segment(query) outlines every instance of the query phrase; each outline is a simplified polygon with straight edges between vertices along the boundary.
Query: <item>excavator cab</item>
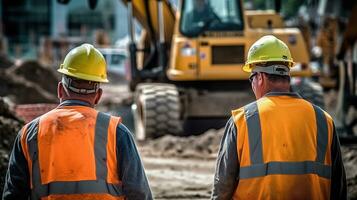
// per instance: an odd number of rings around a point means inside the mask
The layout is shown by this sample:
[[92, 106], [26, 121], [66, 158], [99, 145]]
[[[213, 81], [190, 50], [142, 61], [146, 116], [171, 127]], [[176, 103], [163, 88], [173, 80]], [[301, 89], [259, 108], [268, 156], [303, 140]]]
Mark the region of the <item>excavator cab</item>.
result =
[[181, 17], [179, 27], [182, 34], [188, 37], [196, 37], [203, 34], [208, 31], [243, 31], [243, 21], [242, 14], [239, 2], [235, 1], [224, 1], [202, 0], [187, 0], [183, 2], [181, 10]]
[[246, 11], [243, 6], [243, 2], [238, 0], [182, 0], [177, 17], [175, 28], [171, 42], [171, 47], [170, 58], [167, 75], [170, 80], [179, 81], [209, 81], [246, 80], [249, 76], [241, 70], [249, 48], [258, 38], [264, 35], [271, 34], [276, 36], [285, 42], [289, 47], [292, 52], [294, 59], [298, 64], [293, 73], [294, 76], [302, 76], [306, 77], [312, 75], [312, 71], [309, 67], [309, 51], [300, 31], [296, 28], [288, 28], [284, 27], [282, 17], [276, 12], [272, 10], [266, 11]]
[[245, 55], [249, 47], [240, 39], [244, 34], [245, 25], [242, 6], [240, 1], [234, 0], [218, 1], [220, 0], [186, 0], [182, 2], [180, 9], [180, 15], [177, 21], [175, 34], [172, 41], [172, 50], [170, 56], [170, 65], [167, 74], [170, 80], [181, 81], [219, 80], [228, 80], [247, 79], [247, 74], [243, 73], [240, 66], [244, 65]]

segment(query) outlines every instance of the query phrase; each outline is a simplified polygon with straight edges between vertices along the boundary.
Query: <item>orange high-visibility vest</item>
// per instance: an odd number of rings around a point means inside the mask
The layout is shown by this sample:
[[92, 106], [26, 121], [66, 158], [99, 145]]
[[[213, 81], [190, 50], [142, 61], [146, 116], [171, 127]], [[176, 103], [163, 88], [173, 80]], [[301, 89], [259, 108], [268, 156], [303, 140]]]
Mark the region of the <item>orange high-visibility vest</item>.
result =
[[318, 107], [298, 97], [286, 96], [270, 96], [268, 95], [242, 108], [236, 110], [232, 112], [235, 124], [237, 128], [237, 146], [238, 160], [240, 165], [239, 174], [239, 181], [233, 199], [326, 199], [330, 199], [331, 169], [331, 148], [333, 129], [333, 122], [330, 116]]
[[119, 117], [114, 117], [97, 111], [92, 108], [84, 106], [64, 106], [55, 109], [40, 117], [37, 128], [24, 128], [21, 139], [21, 144], [29, 166], [31, 183], [31, 199], [65, 199], [99, 199], [103, 200], [124, 199], [121, 181], [118, 176], [118, 172], [116, 150], [116, 129], [121, 120]]

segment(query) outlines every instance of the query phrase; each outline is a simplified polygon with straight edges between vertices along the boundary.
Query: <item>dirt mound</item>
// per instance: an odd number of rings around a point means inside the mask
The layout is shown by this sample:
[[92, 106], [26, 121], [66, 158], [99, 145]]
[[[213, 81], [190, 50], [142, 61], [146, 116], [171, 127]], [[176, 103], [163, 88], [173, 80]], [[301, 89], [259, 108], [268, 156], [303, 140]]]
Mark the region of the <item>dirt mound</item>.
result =
[[44, 66], [39, 63], [36, 61], [25, 61], [25, 62], [17, 66], [12, 67], [7, 70], [9, 74], [15, 74], [18, 76], [24, 77], [27, 80], [34, 83], [38, 84], [40, 87], [53, 94], [56, 94], [57, 90], [57, 83], [60, 79], [60, 75], [53, 70], [53, 69], [48, 66]]
[[14, 112], [10, 107], [8, 103], [2, 98], [0, 96], [0, 188], [2, 192], [2, 190], [4, 183], [5, 174], [6, 172], [9, 159], [9, 154], [12, 148], [14, 140], [18, 132], [21, 128], [23, 125], [23, 121], [22, 121], [13, 114]]
[[341, 149], [344, 164], [346, 172], [348, 189], [348, 195], [350, 199], [357, 199], [357, 145], [353, 145], [355, 146], [343, 146]]
[[167, 135], [157, 139], [148, 142], [142, 146], [142, 153], [149, 156], [177, 157], [186, 158], [216, 158], [220, 143], [224, 130], [223, 129], [219, 130], [210, 130], [203, 134], [198, 136], [182, 137]]
[[2, 53], [0, 53], [0, 69], [5, 69], [10, 67], [14, 65], [12, 64], [14, 64], [12, 60], [10, 60], [7, 56]]
[[8, 96], [11, 100], [17, 104], [40, 103], [54, 103], [58, 101], [56, 95], [56, 89], [59, 78], [55, 73], [53, 69], [41, 65], [36, 61], [27, 61], [17, 66], [14, 65], [9, 68], [5, 70], [0, 70], [0, 82], [2, 83], [0, 86], [0, 96]]

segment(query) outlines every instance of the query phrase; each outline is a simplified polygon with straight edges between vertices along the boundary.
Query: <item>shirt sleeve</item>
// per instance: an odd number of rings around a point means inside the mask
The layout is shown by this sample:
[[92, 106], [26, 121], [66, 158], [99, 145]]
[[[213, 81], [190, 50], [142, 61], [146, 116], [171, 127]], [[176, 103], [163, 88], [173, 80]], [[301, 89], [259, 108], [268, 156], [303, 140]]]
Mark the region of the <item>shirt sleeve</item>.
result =
[[2, 196], [2, 200], [25, 200], [29, 199], [30, 193], [30, 182], [28, 166], [26, 159], [22, 151], [21, 142], [21, 130], [15, 140], [13, 148], [10, 156], [9, 163], [5, 179], [5, 184]]
[[117, 150], [118, 160], [119, 176], [123, 184], [123, 191], [125, 196], [130, 200], [138, 199], [139, 200], [148, 200], [153, 199], [152, 195], [142, 162], [137, 149], [132, 135], [128, 129], [121, 123], [117, 128]]
[[337, 135], [335, 127], [334, 128], [333, 137], [332, 141], [331, 152], [332, 167], [331, 172], [332, 172], [331, 177], [331, 190], [330, 199], [335, 200], [343, 200], [347, 199], [347, 190], [346, 175], [342, 159], [340, 147], [340, 143]]
[[238, 182], [239, 168], [239, 164], [237, 152], [237, 140], [236, 142], [237, 134], [237, 130], [234, 122], [232, 116], [226, 124], [223, 138], [222, 138], [217, 160], [216, 166], [216, 170], [214, 178], [214, 182], [211, 199], [216, 200], [228, 200], [232, 199], [233, 194], [237, 186]]

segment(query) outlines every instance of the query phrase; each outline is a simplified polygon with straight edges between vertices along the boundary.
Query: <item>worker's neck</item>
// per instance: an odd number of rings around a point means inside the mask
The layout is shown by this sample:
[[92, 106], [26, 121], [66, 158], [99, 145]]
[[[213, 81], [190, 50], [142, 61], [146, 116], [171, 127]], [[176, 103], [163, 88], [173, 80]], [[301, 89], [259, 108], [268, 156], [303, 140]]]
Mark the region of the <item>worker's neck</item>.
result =
[[275, 92], [284, 92], [285, 93], [290, 92], [290, 89], [282, 89], [279, 88], [275, 89], [267, 90], [266, 93]]
[[290, 92], [290, 84], [282, 83], [276, 83], [274, 84], [270, 84], [268, 88], [267, 86], [266, 89], [264, 91], [262, 96], [264, 96], [268, 93], [273, 92], [278, 92], [283, 93], [281, 92], [285, 93]]
[[84, 102], [88, 104], [88, 106], [93, 108], [95, 105], [94, 103], [87, 100], [87, 99], [72, 97], [67, 97], [69, 98], [64, 98], [60, 99], [60, 103], [61, 103], [68, 100], [68, 101], [73, 100], [80, 101]]
[[268, 86], [265, 91], [265, 94], [264, 95], [270, 92], [290, 92], [290, 84], [282, 83], [277, 83], [275, 84], [271, 84], [269, 88]]

